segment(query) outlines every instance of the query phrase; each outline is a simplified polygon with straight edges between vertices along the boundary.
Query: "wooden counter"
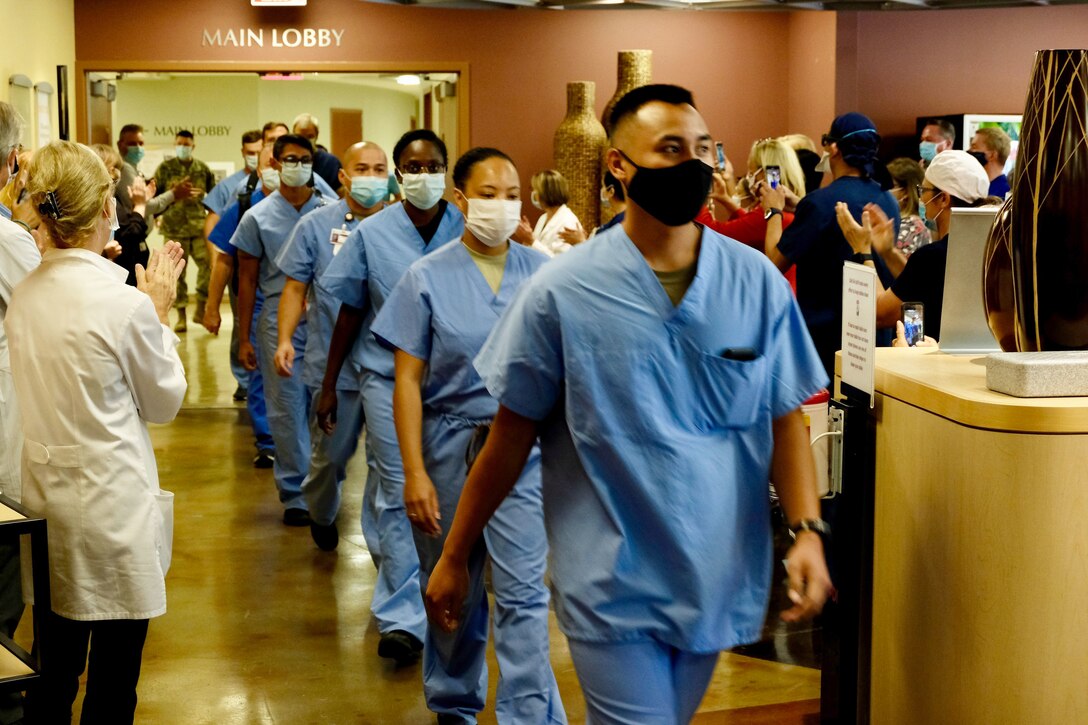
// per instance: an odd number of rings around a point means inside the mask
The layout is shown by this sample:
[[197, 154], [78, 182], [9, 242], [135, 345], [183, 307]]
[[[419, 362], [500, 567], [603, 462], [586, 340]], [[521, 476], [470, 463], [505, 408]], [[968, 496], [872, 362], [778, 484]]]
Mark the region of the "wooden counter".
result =
[[871, 713], [874, 724], [974, 724], [1088, 723], [1088, 398], [1020, 399], [986, 390], [983, 358], [958, 357], [922, 350], [881, 349], [877, 354], [876, 447]]

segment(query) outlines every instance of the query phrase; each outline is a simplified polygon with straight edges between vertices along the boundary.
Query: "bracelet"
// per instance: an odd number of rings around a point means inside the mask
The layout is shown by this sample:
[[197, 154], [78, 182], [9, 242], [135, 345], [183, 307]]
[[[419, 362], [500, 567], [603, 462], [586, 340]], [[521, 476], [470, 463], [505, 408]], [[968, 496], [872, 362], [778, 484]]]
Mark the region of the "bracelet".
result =
[[812, 518], [801, 520], [789, 527], [790, 534], [794, 539], [799, 534], [805, 531], [810, 531], [816, 533], [822, 538], [828, 538], [831, 533], [831, 528], [829, 524], [821, 518]]
[[871, 253], [855, 253], [850, 260], [863, 265], [867, 261], [875, 261], [875, 255]]

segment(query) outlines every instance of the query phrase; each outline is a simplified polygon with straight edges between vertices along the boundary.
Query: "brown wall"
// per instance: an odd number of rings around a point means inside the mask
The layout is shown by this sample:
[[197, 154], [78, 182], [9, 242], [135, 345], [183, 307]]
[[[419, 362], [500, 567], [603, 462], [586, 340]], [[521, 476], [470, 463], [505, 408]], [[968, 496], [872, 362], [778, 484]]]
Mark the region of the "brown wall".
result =
[[788, 124], [790, 132], [805, 133], [818, 142], [822, 133], [826, 132], [835, 114], [836, 48], [836, 12], [794, 12], [789, 14], [788, 31], [788, 45], [782, 46], [776, 43], [773, 55], [765, 52], [768, 59], [775, 56], [786, 59], [786, 78], [780, 78], [781, 63], [769, 62], [761, 67], [769, 78], [777, 78], [786, 92], [783, 102], [788, 109]]
[[[790, 14], [675, 11], [638, 11], [446, 10], [378, 5], [352, 0], [315, 0], [306, 8], [255, 9], [240, 0], [189, 0], [182, 13], [168, 4], [143, 4], [137, 32], [122, 31], [113, 21], [131, 15], [129, 0], [97, 0], [93, 3], [76, 3], [77, 59], [82, 62], [105, 61], [123, 71], [126, 64], [160, 60], [197, 61], [280, 62], [289, 71], [293, 61], [403, 62], [407, 71], [411, 62], [438, 61], [468, 62], [470, 70], [470, 144], [499, 146], [515, 157], [525, 182], [534, 171], [552, 165], [552, 135], [565, 114], [565, 82], [588, 79], [597, 82], [596, 106], [599, 113], [615, 90], [616, 54], [620, 49], [645, 48], [653, 50], [654, 80], [691, 87], [713, 134], [723, 141], [731, 157], [743, 159], [753, 139], [792, 131], [787, 64], [777, 59], [782, 82], [770, 83], [757, 68], [744, 70], [744, 59], [766, 57], [767, 52], [789, 54]], [[201, 47], [202, 29], [260, 27], [276, 27], [345, 28], [344, 48], [305, 49], [263, 48]], [[828, 84], [824, 96], [831, 93], [832, 75], [808, 76], [805, 109], [798, 117], [820, 130], [831, 118], [812, 120], [831, 111], [809, 109], [809, 100], [820, 95], [817, 84]]]
[[837, 111], [859, 110], [871, 116], [884, 135], [914, 134], [917, 116], [960, 113], [1023, 113], [1034, 51], [1047, 48], [1082, 48], [1088, 46], [1088, 5], [1075, 6], [935, 11], [839, 13], [837, 36]]

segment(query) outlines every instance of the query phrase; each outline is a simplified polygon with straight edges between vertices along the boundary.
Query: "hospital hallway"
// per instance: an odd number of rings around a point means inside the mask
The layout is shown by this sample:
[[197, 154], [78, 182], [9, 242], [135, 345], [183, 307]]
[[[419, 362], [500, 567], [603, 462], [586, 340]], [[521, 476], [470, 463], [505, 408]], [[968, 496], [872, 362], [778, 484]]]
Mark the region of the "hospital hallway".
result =
[[[376, 574], [360, 531], [359, 511], [366, 465], [360, 452], [353, 461], [338, 522], [342, 539], [335, 553], [318, 551], [307, 528], [284, 527], [270, 471], [254, 469], [252, 437], [244, 404], [231, 401], [235, 383], [227, 367], [231, 314], [224, 303], [223, 328], [218, 338], [191, 322], [179, 349], [190, 380], [185, 405], [173, 424], [151, 428], [163, 488], [176, 494], [173, 564], [167, 578], [168, 614], [151, 622], [138, 692], [137, 722], [163, 724], [232, 723], [434, 723], [424, 704], [419, 664], [399, 669], [376, 655], [379, 636], [368, 609]], [[703, 725], [733, 723], [818, 723], [820, 672], [814, 669], [724, 653], [695, 722]], [[584, 723], [584, 705], [566, 644], [551, 615], [551, 659], [571, 723]], [[493, 702], [497, 667], [492, 653], [489, 704]], [[481, 715], [480, 723], [495, 723], [491, 706]]]

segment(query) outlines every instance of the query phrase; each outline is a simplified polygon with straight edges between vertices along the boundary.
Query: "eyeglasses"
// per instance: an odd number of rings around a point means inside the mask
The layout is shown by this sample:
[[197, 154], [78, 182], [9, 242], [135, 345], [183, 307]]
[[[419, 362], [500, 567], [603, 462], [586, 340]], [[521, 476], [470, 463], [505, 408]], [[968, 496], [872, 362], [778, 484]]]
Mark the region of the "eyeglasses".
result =
[[426, 164], [421, 164], [417, 162], [409, 162], [400, 168], [402, 174], [418, 174], [422, 173], [435, 174], [441, 174], [445, 173], [446, 168], [445, 164], [438, 162], [430, 162]]
[[308, 165], [312, 165], [314, 159], [310, 156], [299, 157], [291, 155], [293, 156], [287, 156], [280, 160], [281, 165], [285, 168], [292, 168], [290, 169], [298, 168], [300, 164]]
[[821, 145], [825, 147], [829, 145], [838, 141], [838, 139], [824, 132], [821, 137]]
[[935, 187], [928, 187], [920, 185], [916, 185], [915, 190], [918, 196], [922, 197], [925, 192], [943, 193]]

